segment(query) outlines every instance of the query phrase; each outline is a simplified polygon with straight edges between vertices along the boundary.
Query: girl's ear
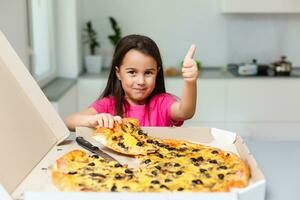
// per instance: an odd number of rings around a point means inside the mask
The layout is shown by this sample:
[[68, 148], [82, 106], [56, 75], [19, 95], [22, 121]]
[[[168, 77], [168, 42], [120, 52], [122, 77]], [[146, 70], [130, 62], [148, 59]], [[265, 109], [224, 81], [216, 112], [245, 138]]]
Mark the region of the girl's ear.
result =
[[115, 66], [115, 72], [118, 79], [120, 80], [120, 71], [119, 67]]

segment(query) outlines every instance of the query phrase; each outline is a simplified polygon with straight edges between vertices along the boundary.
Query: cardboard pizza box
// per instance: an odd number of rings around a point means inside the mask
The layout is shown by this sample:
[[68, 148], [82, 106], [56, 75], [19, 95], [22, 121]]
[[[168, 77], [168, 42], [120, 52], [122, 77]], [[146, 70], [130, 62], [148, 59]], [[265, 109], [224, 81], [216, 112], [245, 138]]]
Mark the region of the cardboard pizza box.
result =
[[[0, 182], [3, 186], [1, 194], [6, 195], [6, 198], [31, 200], [38, 199], [126, 199], [134, 198], [151, 199], [208, 199], [248, 200], [253, 199], [259, 200], [264, 199], [266, 182], [262, 173], [241, 137], [237, 134], [217, 129], [200, 127], [174, 128], [157, 128], [143, 127], [151, 135], [165, 138], [174, 138], [188, 140], [199, 143], [208, 144], [238, 153], [242, 159], [246, 160], [250, 167], [252, 176], [249, 184], [246, 188], [240, 189], [235, 189], [230, 192], [224, 193], [187, 193], [183, 192], [165, 193], [103, 193], [81, 192], [61, 192], [52, 184], [50, 170], [51, 166], [57, 158], [74, 149], [81, 149], [73, 140], [69, 140], [70, 134], [63, 122], [8, 42], [0, 31], [0, 90], [1, 94], [0, 101], [0, 125], [1, 129], [0, 152], [1, 159]], [[135, 166], [136, 162], [130, 158], [117, 155], [103, 147], [91, 138], [91, 129], [85, 128], [77, 128], [77, 134], [85, 136], [89, 140], [98, 145], [108, 153], [114, 156], [122, 162], [127, 162]], [[6, 190], [10, 197], [5, 192]]]

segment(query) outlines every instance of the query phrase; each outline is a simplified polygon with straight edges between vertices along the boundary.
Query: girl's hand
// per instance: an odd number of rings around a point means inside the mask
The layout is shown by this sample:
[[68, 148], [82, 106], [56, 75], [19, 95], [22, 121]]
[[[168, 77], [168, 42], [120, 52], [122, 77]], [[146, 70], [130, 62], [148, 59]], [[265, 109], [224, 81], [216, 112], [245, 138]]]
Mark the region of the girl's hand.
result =
[[89, 116], [88, 123], [89, 123], [91, 127], [98, 127], [96, 126], [107, 128], [112, 128], [114, 127], [114, 123], [118, 123], [121, 124], [122, 122], [122, 118], [119, 116], [114, 116], [107, 113], [100, 113], [102, 114], [98, 114]]
[[193, 44], [188, 51], [188, 52], [185, 57], [184, 60], [182, 68], [182, 75], [185, 81], [190, 82], [196, 82], [198, 77], [199, 73], [196, 61], [193, 58], [196, 48], [197, 47]]

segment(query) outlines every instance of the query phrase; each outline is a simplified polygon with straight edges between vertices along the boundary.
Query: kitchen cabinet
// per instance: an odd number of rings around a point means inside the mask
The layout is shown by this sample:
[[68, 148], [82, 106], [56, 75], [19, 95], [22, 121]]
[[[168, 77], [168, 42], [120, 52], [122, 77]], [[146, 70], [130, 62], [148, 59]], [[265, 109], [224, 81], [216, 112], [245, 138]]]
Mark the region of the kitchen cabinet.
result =
[[298, 0], [222, 0], [222, 12], [227, 13], [299, 13], [300, 11], [300, 1]]

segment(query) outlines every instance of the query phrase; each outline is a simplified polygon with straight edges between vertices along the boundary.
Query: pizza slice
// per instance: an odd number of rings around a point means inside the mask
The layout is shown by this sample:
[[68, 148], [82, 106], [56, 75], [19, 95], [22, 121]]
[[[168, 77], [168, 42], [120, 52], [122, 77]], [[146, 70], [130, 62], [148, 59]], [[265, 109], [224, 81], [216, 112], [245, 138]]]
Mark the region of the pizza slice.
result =
[[145, 155], [152, 152], [156, 151], [156, 147], [152, 143], [148, 143], [147, 140], [149, 138], [147, 134], [141, 130], [138, 120], [133, 118], [122, 118], [122, 124], [115, 123], [115, 125], [113, 129], [99, 127], [95, 131], [93, 135], [94, 139], [100, 142], [105, 146], [117, 152], [128, 155]]

